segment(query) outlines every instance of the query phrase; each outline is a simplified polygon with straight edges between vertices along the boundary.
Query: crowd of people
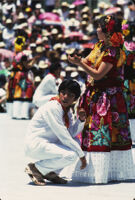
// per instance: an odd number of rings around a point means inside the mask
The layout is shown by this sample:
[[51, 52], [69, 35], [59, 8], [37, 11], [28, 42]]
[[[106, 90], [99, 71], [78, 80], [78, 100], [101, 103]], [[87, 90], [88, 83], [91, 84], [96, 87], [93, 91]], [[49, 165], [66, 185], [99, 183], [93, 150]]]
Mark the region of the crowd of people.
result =
[[[135, 179], [135, 173], [131, 149], [132, 145], [132, 140], [135, 141], [135, 134], [132, 133], [132, 139], [130, 129], [133, 130], [135, 119], [135, 2], [127, 0], [115, 0], [108, 3], [103, 2], [97, 3], [97, 8], [91, 9], [87, 1], [75, 0], [71, 5], [64, 1], [50, 1], [51, 5], [46, 1], [5, 0], [0, 5], [1, 10], [0, 35], [0, 111], [5, 112], [14, 119], [31, 119], [29, 134], [27, 137], [27, 153], [32, 157], [36, 158], [36, 163], [29, 163], [26, 169], [27, 174], [31, 177], [35, 184], [41, 185], [45, 185], [44, 179], [57, 183], [66, 183], [66, 181], [58, 176], [59, 171], [70, 164], [74, 164], [69, 176], [75, 181], [91, 183], [108, 183], [109, 181], [118, 180]], [[72, 120], [68, 118], [67, 114], [70, 110], [71, 106], [76, 122], [73, 126]], [[81, 146], [74, 140], [79, 139]], [[82, 164], [80, 170], [80, 160]], [[76, 105], [73, 101], [77, 101]]]

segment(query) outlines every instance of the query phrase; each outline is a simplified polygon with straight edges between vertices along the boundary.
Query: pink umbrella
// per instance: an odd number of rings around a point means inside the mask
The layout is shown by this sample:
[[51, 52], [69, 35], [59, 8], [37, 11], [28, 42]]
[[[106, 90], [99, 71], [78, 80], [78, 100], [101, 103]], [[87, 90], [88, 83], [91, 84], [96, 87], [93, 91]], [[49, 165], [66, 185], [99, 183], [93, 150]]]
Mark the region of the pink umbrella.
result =
[[63, 26], [62, 22], [60, 21], [47, 20], [43, 20], [43, 24], [48, 25], [54, 25]]
[[83, 0], [77, 0], [72, 3], [77, 6], [80, 5], [87, 3]]
[[121, 11], [121, 8], [119, 7], [112, 7], [108, 9], [103, 13], [106, 15], [110, 15]]
[[84, 49], [87, 48], [93, 49], [94, 47], [94, 43], [85, 43], [87, 44], [82, 44], [82, 45]]
[[60, 20], [59, 16], [53, 13], [49, 12], [45, 12], [45, 13], [40, 14], [38, 18], [40, 19], [38, 20], [49, 20], [56, 21], [60, 21]]
[[15, 58], [15, 53], [10, 50], [4, 49], [1, 48], [0, 51], [0, 57], [1, 55], [3, 61], [4, 58], [8, 58], [12, 60], [13, 60], [14, 56]]
[[71, 32], [70, 31], [69, 36], [70, 38], [77, 37], [79, 37], [81, 40], [84, 35], [83, 34], [83, 33], [75, 31]]

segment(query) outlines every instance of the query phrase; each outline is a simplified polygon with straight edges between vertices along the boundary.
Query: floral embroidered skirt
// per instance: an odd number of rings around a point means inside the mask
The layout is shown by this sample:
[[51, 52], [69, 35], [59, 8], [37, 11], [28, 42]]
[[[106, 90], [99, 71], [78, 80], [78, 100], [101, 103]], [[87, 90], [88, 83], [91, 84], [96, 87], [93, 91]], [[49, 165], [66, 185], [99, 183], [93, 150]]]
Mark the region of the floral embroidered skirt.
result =
[[83, 130], [79, 137], [81, 141], [81, 146], [85, 153], [87, 164], [86, 169], [80, 170], [81, 163], [79, 157], [75, 164], [61, 171], [61, 176], [65, 176], [72, 179], [73, 182], [79, 182], [97, 184], [107, 183], [111, 181], [119, 181], [133, 179], [135, 180], [135, 151], [132, 150], [131, 133], [130, 135], [129, 123], [126, 104], [121, 88], [114, 87], [108, 88], [103, 91], [96, 88], [88, 88], [80, 100], [80, 107], [85, 108], [87, 115], [87, 119]]
[[81, 135], [81, 145], [83, 150], [89, 152], [109, 152], [112, 150], [126, 150], [130, 149], [132, 144], [130, 131], [129, 124], [127, 108], [126, 102], [122, 92], [122, 89], [119, 87], [106, 88], [105, 90], [100, 89], [91, 87], [87, 89], [83, 95], [80, 100], [80, 107], [82, 107], [86, 110], [87, 118], [84, 128]]

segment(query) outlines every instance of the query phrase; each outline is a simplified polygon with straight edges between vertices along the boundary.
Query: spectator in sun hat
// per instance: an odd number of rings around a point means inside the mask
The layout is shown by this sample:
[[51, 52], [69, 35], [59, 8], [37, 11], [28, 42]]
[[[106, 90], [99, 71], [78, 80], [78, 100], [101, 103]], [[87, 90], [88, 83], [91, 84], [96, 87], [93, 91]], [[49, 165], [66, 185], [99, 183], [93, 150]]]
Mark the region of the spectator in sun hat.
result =
[[68, 59], [66, 54], [64, 53], [63, 53], [60, 58], [60, 62], [63, 70], [64, 68], [64, 71], [67, 66], [68, 64]]
[[6, 24], [4, 25], [6, 25], [4, 29], [3, 30], [2, 35], [3, 41], [4, 41], [6, 45], [5, 48], [10, 49], [12, 50], [13, 48], [13, 42], [15, 35], [15, 31], [13, 29], [13, 21], [12, 20], [8, 18], [7, 20], [6, 18]]
[[62, 22], [66, 21], [67, 18], [69, 14], [69, 4], [67, 2], [63, 1], [62, 3], [61, 1], [61, 5], [59, 10], [61, 21], [62, 19]]
[[58, 63], [54, 63], [56, 62], [52, 63], [49, 67], [49, 72], [42, 80], [40, 84], [37, 88], [33, 96], [33, 103], [38, 107], [42, 106], [44, 104], [50, 100], [50, 98], [58, 94], [57, 86], [56, 83], [56, 79], [60, 77], [61, 67], [62, 66]]

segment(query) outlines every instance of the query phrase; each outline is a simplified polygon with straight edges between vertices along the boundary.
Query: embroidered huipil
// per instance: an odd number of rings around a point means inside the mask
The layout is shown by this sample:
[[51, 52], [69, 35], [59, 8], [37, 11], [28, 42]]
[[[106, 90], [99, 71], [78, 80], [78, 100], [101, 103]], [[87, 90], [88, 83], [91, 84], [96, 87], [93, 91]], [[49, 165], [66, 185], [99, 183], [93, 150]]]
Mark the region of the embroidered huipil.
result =
[[94, 151], [107, 152], [113, 150], [125, 150], [131, 148], [131, 142], [128, 117], [127, 111], [126, 104], [123, 94], [123, 82], [122, 65], [124, 61], [125, 57], [124, 53], [121, 48], [119, 55], [117, 52], [117, 48], [111, 47], [101, 51], [101, 49], [104, 45], [102, 41], [100, 41], [91, 52], [89, 56], [88, 63], [90, 65], [94, 65], [95, 68], [98, 68], [100, 66], [101, 62], [105, 62], [113, 64], [112, 68], [105, 76], [105, 77], [100, 80], [96, 81], [88, 77], [87, 83], [87, 87], [85, 92], [82, 96], [80, 100], [80, 107], [84, 107], [86, 111], [87, 115], [87, 119], [82, 133], [82, 149], [85, 151]]

